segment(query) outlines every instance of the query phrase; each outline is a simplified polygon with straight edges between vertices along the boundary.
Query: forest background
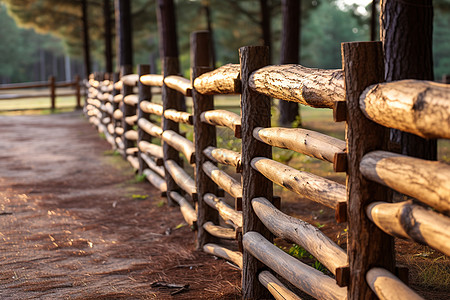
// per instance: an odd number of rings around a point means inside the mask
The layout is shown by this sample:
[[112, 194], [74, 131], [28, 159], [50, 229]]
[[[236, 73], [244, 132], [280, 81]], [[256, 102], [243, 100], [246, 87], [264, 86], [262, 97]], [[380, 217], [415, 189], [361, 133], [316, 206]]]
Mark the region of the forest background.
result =
[[[81, 6], [79, 0], [70, 1], [60, 0], [2, 0], [0, 6], [0, 83], [36, 81], [45, 81], [51, 75], [55, 75], [58, 81], [69, 80], [76, 74], [84, 75], [82, 59]], [[214, 44], [217, 66], [228, 63], [238, 63], [238, 48], [247, 45], [263, 45], [262, 25], [262, 14], [259, 0], [175, 0], [177, 16], [177, 26], [182, 74], [189, 78], [189, 36], [192, 31], [207, 29], [207, 8], [209, 12], [214, 35]], [[301, 21], [300, 64], [308, 67], [329, 68], [341, 68], [340, 43], [352, 41], [366, 41], [370, 39], [370, 3], [366, 7], [340, 0], [303, 0], [301, 7]], [[160, 72], [155, 0], [132, 0], [134, 64], [151, 64], [155, 66], [154, 72]], [[433, 60], [435, 79], [439, 80], [443, 74], [450, 74], [450, 0], [434, 0]], [[92, 67], [93, 71], [104, 71], [103, 11], [102, 0], [88, 0]], [[281, 7], [281, 0], [267, 0], [270, 13], [272, 55], [272, 64], [279, 64], [282, 20]]]

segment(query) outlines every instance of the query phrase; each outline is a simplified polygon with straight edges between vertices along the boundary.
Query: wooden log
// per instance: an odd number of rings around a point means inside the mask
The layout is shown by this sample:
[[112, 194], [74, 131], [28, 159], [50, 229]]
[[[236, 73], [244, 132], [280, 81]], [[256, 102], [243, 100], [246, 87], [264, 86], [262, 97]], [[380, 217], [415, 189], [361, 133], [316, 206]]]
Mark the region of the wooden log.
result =
[[365, 280], [365, 275], [369, 269], [375, 265], [393, 271], [395, 266], [394, 249], [394, 239], [375, 226], [365, 214], [365, 207], [375, 200], [387, 201], [389, 197], [389, 190], [383, 186], [365, 179], [359, 169], [361, 159], [365, 154], [374, 149], [386, 149], [388, 138], [388, 130], [367, 119], [363, 114], [359, 105], [359, 98], [364, 89], [369, 85], [384, 81], [384, 71], [383, 54], [381, 42], [359, 42], [357, 43], [343, 43], [341, 47], [346, 90], [347, 114], [346, 128], [348, 159], [347, 184], [348, 210], [348, 232], [349, 236], [347, 250], [349, 261], [349, 283], [348, 290], [349, 300], [355, 299], [374, 299], [375, 296]]
[[208, 161], [204, 162], [202, 167], [204, 172], [220, 187], [223, 189], [233, 197], [236, 198], [242, 198], [242, 194], [243, 192], [241, 184], [225, 172], [221, 170], [212, 163]]
[[151, 114], [159, 115], [160, 117], [163, 113], [163, 109], [162, 105], [149, 102], [150, 101], [142, 101], [140, 104], [140, 108], [145, 112]]
[[292, 292], [273, 275], [268, 271], [261, 271], [263, 272], [259, 273], [258, 278], [261, 284], [269, 290], [269, 291], [276, 300], [301, 300], [301, 298]]
[[203, 154], [211, 160], [216, 163], [219, 163], [227, 165], [233, 166], [236, 168], [236, 172], [239, 173], [242, 171], [241, 156], [241, 154], [231, 150], [209, 146], [203, 150]]
[[109, 134], [114, 135], [115, 131], [114, 125], [111, 123], [107, 125], [107, 129], [109, 133]]
[[446, 255], [450, 255], [450, 218], [412, 203], [412, 200], [398, 203], [375, 202], [370, 204], [367, 208], [367, 215], [380, 229], [389, 234], [400, 238], [411, 239], [419, 243], [427, 245], [441, 252]]
[[[139, 80], [137, 83], [138, 88], [137, 111], [137, 115], [138, 119], [144, 119], [148, 120], [150, 118], [150, 114], [146, 113], [141, 109], [139, 104], [144, 101], [152, 99], [151, 87], [143, 85]], [[139, 146], [140, 142], [150, 143], [152, 137], [140, 127], [137, 125], [138, 137], [137, 143], [139, 150], [138, 154], [139, 164], [139, 174], [143, 174], [143, 172], [147, 167], [151, 167], [146, 163], [146, 160], [141, 156], [146, 153], [144, 153]], [[140, 64], [138, 67], [138, 75], [142, 76], [150, 73], [150, 65], [144, 65]]]
[[193, 85], [197, 92], [207, 95], [222, 94], [238, 94], [241, 92], [240, 69], [240, 65], [236, 64], [228, 64], [210, 72], [204, 74], [196, 78]]
[[218, 211], [220, 216], [227, 222], [231, 222], [237, 227], [242, 227], [243, 223], [242, 212], [238, 211], [235, 210], [216, 196], [210, 193], [208, 193], [204, 195], [203, 199], [207, 205], [208, 204], [211, 207]]
[[241, 136], [241, 117], [238, 115], [232, 112], [224, 110], [212, 110], [201, 113], [201, 121], [207, 123], [211, 125], [220, 126], [224, 126], [229, 128], [234, 131], [235, 137], [240, 138]]
[[170, 197], [176, 202], [177, 202], [180, 207], [181, 212], [185, 220], [192, 228], [196, 228], [197, 215], [194, 208], [191, 205], [187, 200], [178, 193], [174, 191], [172, 191], [168, 193], [170, 193]]
[[256, 258], [272, 269], [275, 272], [303, 291], [317, 299], [347, 299], [347, 294], [346, 288], [342, 288], [337, 285], [334, 279], [311, 267], [299, 261], [274, 245], [257, 232], [247, 232], [243, 237], [243, 247], [248, 251]]
[[164, 76], [163, 75], [155, 74], [148, 74], [140, 77], [140, 82], [145, 85], [149, 86], [153, 86], [162, 87], [163, 85], [164, 80]]
[[117, 81], [116, 83], [115, 81], [114, 88], [115, 89], [120, 91], [121, 90], [123, 86], [123, 82], [121, 81]]
[[182, 93], [183, 95], [188, 96], [192, 96], [192, 88], [191, 81], [188, 79], [181, 76], [176, 75], [172, 75], [164, 78], [164, 83], [169, 87], [173, 89]]
[[[123, 114], [122, 119], [122, 126], [125, 132], [132, 130], [133, 124], [130, 125], [127, 121], [128, 117], [136, 115], [136, 109], [133, 105], [129, 105], [123, 102], [121, 108]], [[122, 65], [121, 68], [121, 76], [123, 77], [132, 73], [132, 65]], [[133, 93], [133, 88], [130, 86], [124, 84], [122, 88], [122, 92], [123, 98]], [[128, 139], [125, 134], [122, 137], [125, 151], [129, 148], [134, 146], [134, 142]]]
[[146, 177], [147, 181], [148, 181], [162, 192], [166, 192], [167, 190], [167, 186], [165, 180], [162, 178], [157, 174], [151, 170], [149, 169], [145, 169], [143, 173]]
[[142, 118], [138, 120], [138, 126], [147, 133], [155, 137], [161, 138], [163, 133], [163, 132], [162, 128], [154, 124], [147, 120]]
[[182, 123], [190, 125], [193, 125], [193, 116], [190, 114], [185, 112], [173, 110], [174, 109], [169, 109], [164, 111], [164, 117], [168, 119], [172, 120], [178, 123]]
[[122, 127], [116, 127], [115, 130], [116, 135], [121, 135], [119, 136], [123, 135], [124, 131]]
[[125, 121], [128, 125], [133, 126], [136, 124], [138, 117], [137, 119], [137, 115], [133, 115], [131, 116], [125, 117]]
[[113, 118], [117, 120], [121, 120], [123, 116], [123, 114], [121, 110], [120, 109], [116, 109], [113, 114]]
[[450, 166], [444, 163], [420, 159], [383, 151], [375, 151], [367, 154], [362, 158], [360, 166], [360, 171], [366, 178], [389, 187], [429, 205], [441, 212], [450, 215]]
[[183, 137], [177, 133], [171, 130], [165, 130], [162, 134], [161, 138], [165, 142], [178, 151], [182, 152], [185, 156], [190, 164], [194, 164], [195, 162], [195, 151], [193, 143], [187, 139]]
[[251, 166], [273, 182], [308, 199], [322, 204], [333, 209], [337, 209], [338, 203], [341, 202], [346, 202], [346, 193], [345, 186], [330, 180], [306, 172], [300, 171], [283, 164], [270, 159], [258, 157], [251, 160]]
[[410, 288], [406, 285], [399, 279], [390, 272], [384, 269], [380, 268], [373, 268], [368, 271], [366, 275], [366, 279], [368, 284], [372, 290], [380, 300], [400, 300], [404, 299], [413, 300], [423, 300], [423, 298], [417, 294]]
[[137, 158], [138, 157], [133, 156], [129, 156], [131, 155], [127, 156], [127, 159], [128, 161], [135, 170], [138, 170], [139, 168], [139, 162]]
[[139, 148], [142, 152], [157, 158], [163, 158], [163, 154], [162, 147], [158, 145], [149, 143], [150, 142], [142, 141], [138, 143], [138, 146]]
[[[114, 99], [115, 96], [120, 95], [120, 92], [114, 88], [113, 88], [112, 93], [113, 101], [111, 102], [113, 109], [112, 122], [114, 126], [115, 130], [113, 137], [114, 137], [115, 143], [114, 149], [119, 149], [118, 144], [116, 143], [118, 135], [116, 129], [121, 126], [120, 121], [122, 118], [122, 113], [119, 117], [116, 113], [116, 111], [121, 113], [121, 110], [119, 108], [119, 102], [115, 102]], [[114, 83], [115, 83], [120, 80], [119, 79], [119, 73], [115, 72], [114, 74], [113, 72], [113, 79], [112, 86], [114, 87]], [[116, 116], [121, 118], [117, 119]]]
[[137, 141], [138, 135], [137, 131], [133, 130], [129, 130], [124, 133], [125, 138], [131, 141]]
[[193, 197], [194, 198], [195, 198], [196, 190], [195, 183], [193, 179], [184, 171], [184, 169], [179, 166], [175, 161], [171, 160], [165, 160], [164, 164], [166, 171], [166, 176], [168, 172], [169, 173], [177, 185], [187, 193]]
[[316, 158], [333, 163], [337, 153], [345, 152], [346, 146], [345, 141], [340, 140], [317, 132], [300, 128], [265, 128], [257, 127], [253, 132], [253, 136], [260, 141], [268, 144], [272, 146], [291, 150]]
[[370, 86], [361, 94], [360, 100], [360, 106], [366, 117], [377, 123], [387, 127], [393, 128], [412, 133], [427, 139], [442, 138], [450, 139], [450, 85], [428, 81], [412, 80], [402, 80], [397, 82], [382, 83]]
[[123, 98], [123, 100], [125, 104], [134, 106], [138, 104], [138, 95], [134, 94], [130, 94]]
[[209, 221], [203, 224], [203, 228], [210, 234], [218, 238], [225, 239], [234, 240], [236, 237], [236, 233], [234, 229], [230, 228], [228, 228], [216, 225], [213, 222]]
[[164, 178], [165, 176], [165, 171], [163, 167], [162, 166], [158, 166], [157, 164], [151, 157], [144, 153], [142, 153], [141, 156], [142, 158], [150, 169], [155, 172], [159, 175]]
[[299, 219], [286, 215], [279, 210], [265, 198], [260, 197], [252, 200], [252, 205], [255, 212], [259, 218], [270, 231], [275, 235], [282, 238], [296, 243], [301, 246], [319, 260], [323, 265], [329, 269], [332, 274], [336, 275], [336, 269], [348, 265], [346, 252], [325, 235], [317, 228], [310, 224]]
[[123, 99], [123, 98], [122, 94], [118, 94], [113, 97], [113, 102], [120, 103]]
[[343, 101], [345, 98], [344, 79], [342, 70], [328, 70], [311, 68], [307, 68], [300, 65], [279, 65], [277, 66], [268, 66], [260, 69], [252, 73], [249, 82], [250, 87], [254, 90], [274, 98], [283, 100], [296, 102], [313, 107], [324, 108], [333, 108], [333, 103], [337, 101]]
[[[217, 240], [202, 227], [208, 221], [218, 224], [219, 220], [218, 212], [206, 204], [203, 197], [208, 193], [217, 194], [218, 190], [217, 186], [205, 173], [202, 168], [203, 164], [207, 159], [202, 151], [209, 146], [216, 146], [216, 131], [215, 127], [201, 121], [201, 114], [205, 111], [214, 109], [214, 101], [213, 96], [200, 94], [196, 89], [192, 90], [194, 134], [194, 146], [196, 153], [195, 171], [196, 185], [198, 196], [197, 210], [198, 214], [198, 229], [196, 246], [197, 250], [201, 250], [205, 244], [216, 241]], [[192, 33], [190, 37], [191, 47], [191, 83], [194, 84], [196, 78], [207, 72], [212, 71], [210, 46], [211, 42], [210, 33], [206, 31], [198, 31]]]
[[127, 74], [129, 75], [122, 76], [121, 80], [123, 84], [127, 85], [128, 86], [132, 86], [132, 87], [136, 86], [138, 81], [139, 81], [139, 75], [137, 74]]
[[[121, 138], [122, 137], [116, 137], [115, 140], [116, 144], [118, 148], [118, 149], [123, 150], [124, 150], [124, 148], [123, 142]], [[124, 151], [122, 152], [125, 153]]]
[[[258, 69], [266, 66], [269, 62], [269, 52], [267, 47], [254, 47], [243, 47], [239, 49], [241, 70], [242, 91], [241, 100], [242, 128], [242, 161], [243, 169], [242, 176], [243, 198], [242, 202], [243, 210], [243, 234], [251, 231], [260, 232], [267, 240], [272, 241], [273, 237], [271, 233], [261, 222], [253, 210], [251, 203], [252, 199], [258, 197], [264, 197], [273, 201], [273, 184], [257, 171], [252, 168], [250, 164], [253, 157], [266, 157], [271, 158], [272, 152], [271, 147], [253, 138], [253, 130], [257, 127], [271, 127], [271, 102], [270, 98], [254, 91], [249, 88], [250, 74]], [[265, 266], [243, 248], [243, 256], [244, 268], [242, 274], [242, 293], [244, 298], [257, 299], [270, 297], [270, 293], [260, 285], [257, 276], [260, 271]]]
[[135, 155], [138, 150], [138, 148], [136, 147], [132, 147], [134, 148], [129, 148], [126, 150], [126, 154], [129, 155]]
[[214, 244], [210, 243], [203, 245], [203, 251], [210, 254], [223, 258], [232, 262], [237, 265], [241, 270], [242, 268], [242, 254], [239, 252], [233, 251], [221, 246]]

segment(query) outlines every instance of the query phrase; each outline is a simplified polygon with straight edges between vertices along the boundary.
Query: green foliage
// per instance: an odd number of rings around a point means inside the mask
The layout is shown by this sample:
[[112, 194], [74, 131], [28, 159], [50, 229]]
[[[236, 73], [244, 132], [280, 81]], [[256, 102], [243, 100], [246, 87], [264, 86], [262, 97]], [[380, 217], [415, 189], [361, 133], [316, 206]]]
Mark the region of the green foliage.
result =
[[157, 202], [156, 206], [159, 208], [160, 208], [166, 205], [166, 204], [165, 200], [161, 200]]
[[134, 179], [136, 183], [144, 182], [146, 178], [146, 175], [142, 174], [136, 174], [135, 177], [135, 179]]
[[306, 258], [312, 258], [312, 255], [311, 255], [302, 247], [296, 244], [293, 244], [291, 248], [288, 250], [288, 254], [299, 259]]

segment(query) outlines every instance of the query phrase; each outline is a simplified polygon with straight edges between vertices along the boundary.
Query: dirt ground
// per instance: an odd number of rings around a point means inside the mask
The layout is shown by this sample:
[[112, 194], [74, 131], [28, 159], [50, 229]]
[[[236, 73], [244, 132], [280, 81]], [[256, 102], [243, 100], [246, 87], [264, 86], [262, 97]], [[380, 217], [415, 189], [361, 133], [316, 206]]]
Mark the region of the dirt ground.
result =
[[[193, 237], [194, 233], [185, 225], [179, 209], [163, 205], [158, 192], [147, 183], [137, 183], [128, 164], [110, 151], [110, 147], [78, 112], [53, 115], [27, 116], [0, 116], [1, 137], [0, 152], [0, 299], [226, 299], [240, 299], [240, 272], [225, 262], [195, 250]], [[189, 284], [189, 289], [173, 296], [169, 295], [176, 290], [152, 287], [151, 282], [160, 281], [183, 285]]]

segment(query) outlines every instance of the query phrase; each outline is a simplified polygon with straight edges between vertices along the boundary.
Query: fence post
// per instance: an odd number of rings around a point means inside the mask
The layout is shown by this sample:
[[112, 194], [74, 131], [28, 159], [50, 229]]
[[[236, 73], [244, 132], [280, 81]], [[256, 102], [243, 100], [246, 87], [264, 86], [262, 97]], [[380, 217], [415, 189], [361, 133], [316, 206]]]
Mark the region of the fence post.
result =
[[81, 100], [80, 83], [80, 76], [78, 75], [75, 76], [74, 85], [75, 89], [76, 103], [76, 109], [81, 109]]
[[[243, 170], [242, 175], [243, 197], [242, 203], [243, 209], [243, 234], [250, 231], [258, 232], [271, 242], [273, 237], [269, 230], [265, 227], [254, 212], [251, 203], [252, 199], [258, 197], [264, 197], [272, 202], [273, 190], [273, 183], [251, 167], [251, 160], [256, 157], [272, 158], [272, 150], [270, 146], [253, 138], [253, 130], [257, 127], [271, 127], [271, 102], [269, 97], [258, 93], [250, 89], [248, 83], [251, 73], [260, 68], [269, 64], [269, 52], [267, 47], [259, 46], [252, 46], [239, 48], [241, 71], [242, 90], [241, 99], [242, 153], [242, 160]], [[258, 282], [258, 274], [262, 269], [265, 266], [243, 248], [243, 258], [242, 291], [244, 299], [268, 299], [271, 297], [269, 292]]]
[[[151, 87], [144, 85], [138, 79], [138, 92], [139, 90], [137, 110], [138, 120], [141, 118], [148, 120], [151, 114], [145, 112], [141, 110], [140, 105], [142, 101], [151, 101], [152, 96], [151, 91]], [[143, 160], [141, 156], [142, 152], [139, 148], [139, 142], [144, 141], [151, 142], [151, 136], [140, 128], [141, 127], [137, 126], [138, 135], [138, 139], [137, 143], [138, 147], [139, 172], [139, 174], [143, 174], [144, 169], [148, 167], [144, 160]], [[150, 74], [150, 65], [143, 65], [139, 64], [138, 67], [138, 72], [139, 78], [144, 75]]]
[[395, 260], [393, 238], [383, 232], [368, 219], [365, 211], [368, 204], [374, 201], [383, 201], [390, 202], [388, 188], [365, 179], [359, 169], [361, 159], [367, 152], [386, 149], [389, 136], [388, 129], [371, 121], [364, 116], [359, 105], [359, 98], [364, 89], [372, 84], [382, 82], [384, 77], [383, 55], [381, 42], [356, 42], [354, 43], [342, 43], [342, 58], [345, 81], [347, 108], [347, 126], [346, 135], [348, 154], [347, 189], [348, 205], [348, 246], [349, 268], [350, 274], [349, 278], [348, 295], [349, 299], [375, 299], [376, 297], [366, 282], [366, 273], [373, 266], [383, 267], [393, 273]]
[[54, 76], [50, 76], [49, 79], [50, 94], [51, 102], [51, 109], [52, 111], [55, 110], [56, 106], [56, 95], [55, 78]]
[[114, 100], [116, 99], [114, 99], [116, 95], [120, 94], [120, 90], [119, 92], [115, 87], [115, 84], [120, 80], [120, 76], [119, 73], [115, 72], [114, 72], [112, 77], [113, 79], [113, 88], [112, 92], [113, 100], [112, 104], [113, 108], [113, 117], [112, 115], [113, 120], [112, 120], [114, 127], [114, 135], [113, 133], [114, 140], [114, 144], [115, 144], [114, 148], [117, 149], [119, 148], [116, 142], [116, 139], [118, 136], [116, 129], [120, 125], [120, 121], [114, 118], [114, 113], [118, 108], [119, 110], [119, 103]]
[[[193, 105], [194, 127], [194, 141], [196, 162], [195, 169], [195, 175], [197, 194], [198, 194], [197, 219], [198, 230], [197, 235], [197, 249], [201, 250], [206, 243], [216, 240], [202, 227], [205, 222], [211, 221], [217, 224], [219, 220], [217, 211], [206, 204], [203, 199], [203, 195], [207, 193], [212, 193], [216, 195], [218, 190], [217, 186], [205, 173], [202, 168], [203, 163], [208, 160], [202, 151], [209, 146], [216, 146], [216, 131], [214, 126], [201, 122], [200, 116], [202, 112], [214, 109], [214, 100], [212, 95], [202, 95], [193, 89], [192, 93]], [[210, 42], [210, 36], [208, 31], [199, 31], [191, 33], [191, 82], [193, 86], [195, 78], [203, 74], [212, 70], [211, 63]]]
[[[124, 102], [124, 98], [129, 95], [133, 93], [133, 87], [127, 85], [123, 83], [122, 86], [122, 99], [121, 103], [122, 107], [121, 109], [123, 114], [122, 119], [123, 134], [122, 137], [124, 147], [124, 151], [123, 155], [126, 160], [128, 154], [126, 153], [127, 149], [133, 147], [133, 141], [126, 138], [126, 131], [132, 130], [132, 126], [126, 122], [126, 118], [132, 116], [136, 113], [135, 106], [129, 105]], [[132, 73], [132, 65], [123, 65], [121, 69], [121, 77]]]

